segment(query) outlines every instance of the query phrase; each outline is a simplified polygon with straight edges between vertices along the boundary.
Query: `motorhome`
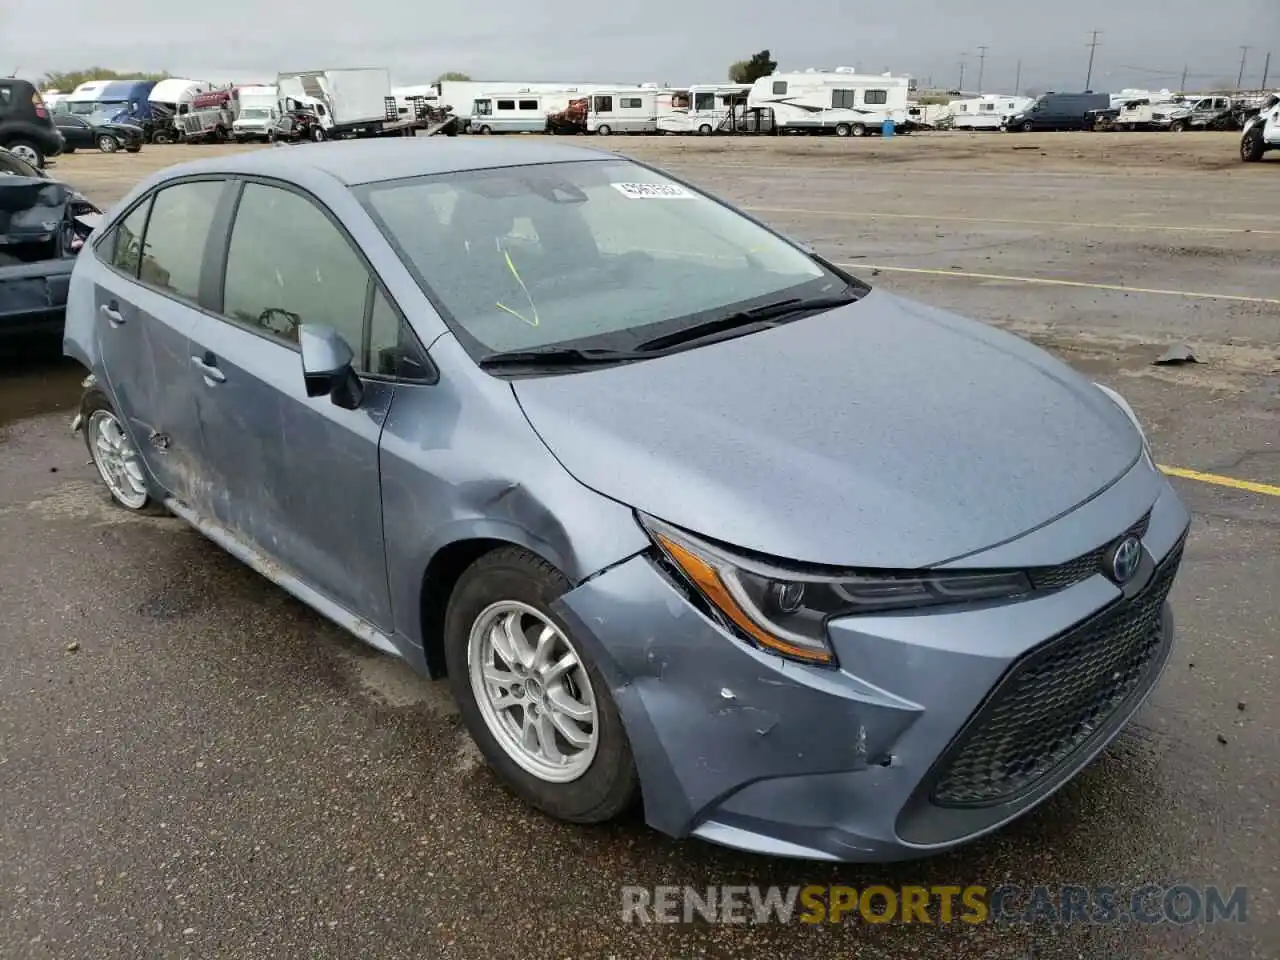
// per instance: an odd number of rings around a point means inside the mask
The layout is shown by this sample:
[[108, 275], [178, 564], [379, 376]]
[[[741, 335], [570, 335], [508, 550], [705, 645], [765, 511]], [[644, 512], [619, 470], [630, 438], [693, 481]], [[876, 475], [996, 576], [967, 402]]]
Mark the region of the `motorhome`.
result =
[[469, 125], [472, 132], [483, 134], [545, 132], [548, 126], [548, 116], [565, 110], [575, 93], [570, 91], [546, 92], [518, 91], [510, 93], [485, 94], [477, 97], [472, 101], [469, 116]]
[[439, 81], [433, 85], [438, 97], [438, 105], [452, 107], [455, 113], [465, 116], [470, 114], [477, 99], [493, 99], [501, 96], [505, 99], [514, 94], [566, 94], [580, 97], [599, 89], [639, 88], [639, 84], [628, 84], [605, 81], [468, 81]]
[[178, 122], [179, 111], [186, 112], [195, 97], [210, 90], [211, 84], [180, 78], [169, 78], [156, 84], [148, 96], [152, 118], [152, 128], [149, 132], [151, 140], [156, 143], [169, 143], [178, 139], [180, 130]]
[[1034, 102], [1032, 98], [989, 94], [983, 96], [952, 101], [949, 105], [952, 116], [952, 127], [956, 129], [999, 129], [1006, 126], [1010, 117], [1026, 109]]
[[412, 133], [416, 121], [399, 119], [388, 71], [384, 68], [353, 68], [280, 73], [277, 79], [281, 110], [286, 113], [302, 111], [314, 114], [318, 121], [310, 127], [315, 140]]
[[659, 97], [658, 130], [668, 133], [694, 133], [705, 135], [735, 128], [746, 107], [750, 84], [701, 84], [671, 91], [668, 105]]
[[887, 119], [900, 125], [907, 117], [907, 102], [912, 83], [911, 78], [887, 73], [878, 75], [859, 74], [847, 68], [837, 68], [834, 72], [810, 70], [802, 72], [777, 73], [756, 80], [748, 95], [748, 109], [772, 111], [774, 132], [834, 133], [839, 136], [859, 136], [880, 132]]
[[646, 88], [628, 88], [598, 89], [589, 94], [586, 121], [586, 132], [604, 136], [614, 133], [634, 134], [643, 133], [654, 133], [658, 131], [658, 101], [660, 96], [666, 95], [669, 103], [669, 93], [650, 87]]
[[280, 117], [277, 86], [261, 86], [245, 86], [238, 89], [238, 108], [236, 117], [231, 128], [231, 136], [237, 142], [269, 141]]

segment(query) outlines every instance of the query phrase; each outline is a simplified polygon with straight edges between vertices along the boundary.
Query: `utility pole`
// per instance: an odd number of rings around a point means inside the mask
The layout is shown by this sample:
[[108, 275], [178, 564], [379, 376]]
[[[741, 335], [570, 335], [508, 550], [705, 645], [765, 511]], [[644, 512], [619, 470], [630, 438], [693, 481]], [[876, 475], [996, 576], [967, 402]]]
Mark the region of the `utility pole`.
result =
[[1179, 89], [1180, 93], [1186, 91], [1186, 83], [1188, 71], [1188, 67], [1184, 64], [1184, 69], [1182, 73]]
[[1091, 89], [1090, 85], [1091, 83], [1096, 48], [1098, 44], [1098, 36], [1102, 31], [1095, 30], [1091, 32], [1092, 36], [1089, 45], [1090, 51], [1086, 81], [1084, 89], [1087, 91]]
[[980, 52], [979, 65], [979, 71], [977, 85], [977, 91], [980, 96], [983, 92], [983, 82], [986, 51], [990, 48], [986, 45], [980, 45], [978, 48]]
[[1014, 88], [1014, 96], [1020, 96], [1020, 86], [1022, 67], [1022, 61], [1018, 59], [1016, 76]]
[[961, 57], [958, 91], [963, 93], [963, 88], [966, 65], [966, 54], [962, 54]]
[[1268, 52], [1265, 59], [1260, 87], [1261, 90], [1266, 90], [1267, 82], [1269, 71], [1269, 66], [1272, 53]]
[[1246, 45], [1239, 47], [1242, 51], [1242, 55], [1236, 89], [1238, 90], [1242, 89], [1243, 78], [1247, 56], [1247, 52], [1252, 48]]

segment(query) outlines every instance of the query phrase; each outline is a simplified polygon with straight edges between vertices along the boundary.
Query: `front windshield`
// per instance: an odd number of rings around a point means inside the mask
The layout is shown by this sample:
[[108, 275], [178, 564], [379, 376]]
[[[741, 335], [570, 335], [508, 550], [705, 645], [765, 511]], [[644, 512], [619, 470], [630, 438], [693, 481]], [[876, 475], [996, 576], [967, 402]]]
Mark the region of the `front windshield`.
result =
[[240, 116], [244, 119], [260, 119], [269, 117], [269, 110], [262, 108], [250, 108], [241, 111]]
[[633, 162], [613, 159], [489, 169], [369, 184], [356, 188], [358, 197], [472, 356], [556, 345], [626, 350], [651, 337], [668, 334], [707, 319], [782, 298], [838, 295], [848, 284], [800, 250], [730, 209]]

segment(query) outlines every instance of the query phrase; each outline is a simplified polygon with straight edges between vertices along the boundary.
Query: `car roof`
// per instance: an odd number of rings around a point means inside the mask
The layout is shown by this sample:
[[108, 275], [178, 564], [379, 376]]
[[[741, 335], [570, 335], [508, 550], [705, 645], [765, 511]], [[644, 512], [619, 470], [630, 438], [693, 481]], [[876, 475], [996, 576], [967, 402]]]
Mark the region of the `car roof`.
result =
[[528, 138], [461, 138], [434, 136], [430, 137], [392, 137], [282, 146], [191, 161], [165, 170], [165, 178], [213, 173], [260, 175], [286, 179], [304, 169], [319, 170], [349, 186], [421, 176], [484, 169], [617, 158], [616, 153], [568, 146], [551, 141]]

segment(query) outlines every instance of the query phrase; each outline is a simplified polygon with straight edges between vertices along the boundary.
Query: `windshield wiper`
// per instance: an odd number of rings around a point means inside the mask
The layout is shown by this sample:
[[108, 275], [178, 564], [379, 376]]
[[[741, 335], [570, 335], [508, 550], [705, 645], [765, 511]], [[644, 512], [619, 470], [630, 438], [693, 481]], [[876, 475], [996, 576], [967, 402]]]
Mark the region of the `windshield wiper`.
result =
[[637, 351], [652, 352], [710, 337], [737, 329], [756, 325], [771, 326], [814, 312], [832, 309], [852, 303], [861, 298], [862, 292], [850, 287], [841, 295], [804, 298], [790, 298], [729, 314], [644, 341], [637, 345]]
[[578, 366], [611, 364], [630, 360], [651, 359], [650, 354], [601, 348], [539, 347], [530, 349], [489, 354], [477, 360], [482, 369], [540, 366]]

